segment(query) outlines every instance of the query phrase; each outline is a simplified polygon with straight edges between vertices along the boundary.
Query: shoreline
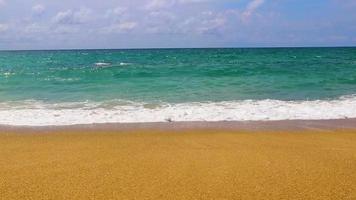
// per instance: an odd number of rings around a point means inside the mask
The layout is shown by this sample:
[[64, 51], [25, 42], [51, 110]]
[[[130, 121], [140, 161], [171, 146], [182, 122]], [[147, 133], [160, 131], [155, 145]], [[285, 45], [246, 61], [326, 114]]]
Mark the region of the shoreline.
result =
[[69, 131], [82, 132], [104, 132], [127, 131], [184, 131], [199, 130], [203, 131], [205, 130], [240, 131], [292, 131], [306, 131], [310, 130], [315, 131], [325, 131], [348, 130], [356, 130], [356, 118], [350, 119], [342, 119], [320, 120], [290, 120], [268, 121], [231, 121], [209, 122], [169, 122], [125, 123], [112, 123], [90, 124], [67, 125], [53, 126], [22, 126], [0, 125], [0, 133], [5, 132], [35, 132], [39, 133], [54, 132], [65, 132]]
[[0, 124], [18, 126], [66, 126], [80, 124], [132, 123], [175, 122], [195, 122], [199, 121], [220, 122], [228, 121], [230, 122], [267, 121], [290, 120], [316, 120], [339, 119], [349, 119], [356, 118], [356, 95], [344, 95], [334, 99], [314, 100], [282, 100], [272, 99], [250, 100], [240, 100], [209, 102], [164, 103], [134, 102], [122, 100], [102, 101], [54, 102], [48, 102], [32, 100], [20, 102], [8, 102], [0, 103]]

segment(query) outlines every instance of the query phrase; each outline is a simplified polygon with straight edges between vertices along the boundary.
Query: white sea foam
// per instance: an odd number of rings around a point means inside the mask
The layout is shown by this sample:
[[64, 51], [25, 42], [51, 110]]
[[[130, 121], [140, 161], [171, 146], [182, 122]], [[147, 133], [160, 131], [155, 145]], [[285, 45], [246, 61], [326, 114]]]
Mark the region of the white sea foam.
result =
[[329, 119], [356, 118], [356, 96], [349, 96], [333, 100], [297, 101], [261, 100], [257, 101], [253, 100], [217, 102], [170, 104], [163, 103], [158, 105], [133, 102], [113, 101], [101, 103], [89, 102], [65, 103], [52, 104], [36, 101], [10, 102], [0, 103], [0, 124], [9, 125], [26, 125], [35, 126], [58, 125], [88, 124], [99, 123], [151, 122], [180, 121], [218, 121], [277, 120], [308, 119]]
[[0, 72], [0, 78], [2, 76], [6, 78], [11, 76], [16, 75], [16, 73], [10, 72]]
[[96, 67], [103, 68], [111, 67], [120, 66], [125, 66], [133, 64], [131, 63], [122, 62], [115, 64], [114, 64], [106, 62], [98, 62], [94, 64]]
[[95, 63], [95, 66], [100, 67], [110, 66], [112, 64], [110, 63], [102, 62], [99, 62]]
[[131, 65], [131, 63], [128, 63], [122, 62], [118, 65], [123, 66]]

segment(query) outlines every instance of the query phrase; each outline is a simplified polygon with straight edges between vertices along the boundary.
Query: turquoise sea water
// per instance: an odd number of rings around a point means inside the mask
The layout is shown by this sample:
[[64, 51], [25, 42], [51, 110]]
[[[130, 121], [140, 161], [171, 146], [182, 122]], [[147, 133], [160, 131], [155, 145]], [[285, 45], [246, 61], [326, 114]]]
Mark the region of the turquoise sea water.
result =
[[269, 100], [294, 101], [298, 102], [319, 100], [331, 101], [356, 94], [356, 48], [261, 48], [257, 49], [153, 49], [131, 50], [76, 50], [54, 51], [0, 51], [0, 109], [5, 110], [25, 102], [22, 109], [37, 103], [48, 106], [64, 103], [77, 103], [90, 102], [98, 104], [105, 102], [121, 102], [110, 106], [120, 105], [124, 102], [141, 102], [154, 107], [163, 104], [175, 105], [202, 102], [240, 102], [246, 100], [258, 101]]

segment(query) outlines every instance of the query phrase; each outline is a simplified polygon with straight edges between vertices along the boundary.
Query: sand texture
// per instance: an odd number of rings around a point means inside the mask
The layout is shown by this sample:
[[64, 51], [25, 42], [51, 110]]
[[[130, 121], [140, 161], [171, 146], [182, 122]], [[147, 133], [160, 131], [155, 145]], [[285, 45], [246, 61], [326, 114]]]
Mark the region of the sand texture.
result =
[[32, 199], [36, 200], [45, 199], [172, 199], [307, 199], [321, 200], [356, 199], [356, 131], [271, 131], [265, 132], [222, 130], [147, 131], [75, 131], [66, 130], [47, 133], [22, 133], [0, 130], [0, 199]]

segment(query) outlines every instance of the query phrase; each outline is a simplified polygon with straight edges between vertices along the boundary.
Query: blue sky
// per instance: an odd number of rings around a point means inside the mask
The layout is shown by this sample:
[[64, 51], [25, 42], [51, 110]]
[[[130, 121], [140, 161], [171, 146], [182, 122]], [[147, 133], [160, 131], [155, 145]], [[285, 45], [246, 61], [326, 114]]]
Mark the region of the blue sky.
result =
[[89, 48], [143, 48], [166, 47], [239, 47], [291, 46], [356, 46], [356, 0], [104, 0], [53, 0], [49, 1], [41, 0], [0, 0], [0, 49], [56, 49]]

